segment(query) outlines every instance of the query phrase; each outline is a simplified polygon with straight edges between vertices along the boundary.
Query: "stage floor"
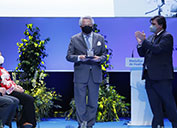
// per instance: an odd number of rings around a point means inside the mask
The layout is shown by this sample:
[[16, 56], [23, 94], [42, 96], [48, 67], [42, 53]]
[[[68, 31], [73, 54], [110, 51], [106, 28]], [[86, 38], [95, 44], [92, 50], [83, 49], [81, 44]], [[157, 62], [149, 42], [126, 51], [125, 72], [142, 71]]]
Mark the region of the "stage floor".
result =
[[[37, 124], [37, 128], [77, 128], [77, 122], [73, 120], [66, 121], [64, 118], [51, 118], [53, 119], [48, 119], [41, 121]], [[127, 123], [131, 120], [122, 118], [119, 122], [104, 122], [100, 123], [100, 122], [95, 124], [94, 128], [152, 128], [149, 126], [128, 126]], [[165, 126], [165, 128], [171, 128], [171, 123], [166, 119], [164, 120]], [[17, 128], [15, 122], [12, 123], [13, 128]], [[9, 127], [5, 127], [3, 128], [7, 128]]]

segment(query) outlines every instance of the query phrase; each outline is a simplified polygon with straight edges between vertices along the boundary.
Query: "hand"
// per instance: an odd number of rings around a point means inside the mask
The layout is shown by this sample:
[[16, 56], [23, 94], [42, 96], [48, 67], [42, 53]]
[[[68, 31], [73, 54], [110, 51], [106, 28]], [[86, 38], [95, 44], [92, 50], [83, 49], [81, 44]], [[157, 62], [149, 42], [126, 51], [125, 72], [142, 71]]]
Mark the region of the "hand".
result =
[[19, 92], [23, 93], [24, 91], [24, 89], [19, 85], [17, 85], [14, 90], [18, 92]]
[[0, 87], [0, 93], [1, 91], [2, 95], [5, 95], [6, 91], [6, 89], [2, 87]]
[[24, 92], [23, 86], [22, 88], [20, 85], [17, 85], [17, 87], [21, 90], [19, 91]]
[[79, 55], [79, 59], [82, 60], [86, 58], [86, 55]]
[[136, 31], [135, 34], [136, 39], [139, 45], [140, 44], [146, 39], [146, 36], [144, 32]]
[[18, 92], [23, 93], [24, 91], [16, 87], [15, 87], [14, 91]]
[[94, 60], [99, 60], [102, 59], [98, 56], [94, 56]]
[[24, 89], [19, 85], [16, 86], [20, 89]]

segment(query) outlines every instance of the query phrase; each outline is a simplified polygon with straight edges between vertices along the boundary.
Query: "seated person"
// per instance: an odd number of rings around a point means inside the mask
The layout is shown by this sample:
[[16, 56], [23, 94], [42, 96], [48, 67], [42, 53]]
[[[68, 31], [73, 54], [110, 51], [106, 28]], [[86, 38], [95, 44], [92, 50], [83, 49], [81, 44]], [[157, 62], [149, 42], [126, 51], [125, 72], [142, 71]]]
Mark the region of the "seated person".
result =
[[5, 95], [6, 91], [6, 89], [2, 87], [0, 87], [0, 117], [1, 125], [4, 125], [2, 126], [0, 126], [1, 127], [2, 127], [6, 124], [6, 125], [10, 126], [10, 124], [11, 122], [14, 117], [19, 101], [18, 99], [12, 96]]
[[31, 96], [24, 93], [24, 89], [19, 85], [15, 85], [17, 84], [15, 82], [11, 80], [10, 75], [6, 69], [2, 67], [2, 65], [4, 62], [4, 57], [3, 57], [0, 52], [0, 73], [1, 83], [0, 85], [6, 89], [6, 92], [8, 95], [16, 97], [21, 102], [19, 103], [23, 106], [22, 109], [22, 116], [19, 123], [20, 123], [20, 128], [34, 128], [36, 126], [35, 111], [34, 102], [34, 98]]

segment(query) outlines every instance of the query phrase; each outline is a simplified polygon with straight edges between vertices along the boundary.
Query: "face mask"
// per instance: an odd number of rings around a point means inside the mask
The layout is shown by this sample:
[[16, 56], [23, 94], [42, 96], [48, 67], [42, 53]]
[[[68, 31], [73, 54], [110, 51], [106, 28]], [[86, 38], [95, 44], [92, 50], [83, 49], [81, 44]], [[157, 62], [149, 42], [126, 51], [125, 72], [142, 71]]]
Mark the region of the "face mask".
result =
[[150, 32], [151, 32], [155, 33], [157, 30], [156, 26], [155, 25], [151, 25], [150, 28]]
[[82, 32], [87, 34], [91, 33], [93, 29], [91, 28], [93, 27], [87, 26], [83, 27], [82, 28]]
[[0, 56], [0, 64], [3, 64], [4, 62], [4, 57], [2, 56]]

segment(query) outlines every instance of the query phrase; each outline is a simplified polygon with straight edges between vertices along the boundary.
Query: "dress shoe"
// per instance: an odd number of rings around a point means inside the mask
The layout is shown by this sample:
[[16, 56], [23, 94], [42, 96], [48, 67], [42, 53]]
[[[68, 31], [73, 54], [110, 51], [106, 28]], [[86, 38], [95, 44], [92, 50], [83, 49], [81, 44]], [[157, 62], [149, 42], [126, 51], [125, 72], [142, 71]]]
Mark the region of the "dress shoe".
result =
[[64, 128], [74, 128], [74, 126], [69, 125]]
[[23, 125], [23, 127], [21, 128], [33, 128], [33, 125]]
[[80, 126], [80, 128], [87, 128], [87, 122], [85, 121], [83, 121]]
[[0, 123], [0, 128], [4, 128], [5, 127], [1, 124]]
[[164, 126], [157, 125], [157, 128], [164, 128]]

